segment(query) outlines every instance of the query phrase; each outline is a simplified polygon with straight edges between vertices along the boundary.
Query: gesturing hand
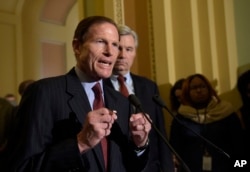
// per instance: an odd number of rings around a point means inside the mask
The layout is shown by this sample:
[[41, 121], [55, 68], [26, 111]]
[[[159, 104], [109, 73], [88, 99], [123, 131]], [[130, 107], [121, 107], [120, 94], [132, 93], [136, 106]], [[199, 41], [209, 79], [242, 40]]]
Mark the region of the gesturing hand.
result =
[[[141, 147], [145, 145], [148, 139], [148, 136], [151, 129], [151, 125], [150, 123], [142, 113], [138, 113], [136, 114], [132, 114], [130, 118], [130, 129], [132, 134], [132, 138], [134, 142], [134, 143], [137, 147]], [[147, 115], [149, 119], [150, 119], [149, 115]]]
[[116, 111], [112, 111], [106, 108], [99, 108], [101, 109], [94, 110], [88, 113], [84, 122], [82, 130], [77, 134], [78, 146], [81, 153], [82, 153], [92, 148], [100, 142], [103, 137], [107, 136], [110, 134], [112, 126], [114, 122], [117, 118]]

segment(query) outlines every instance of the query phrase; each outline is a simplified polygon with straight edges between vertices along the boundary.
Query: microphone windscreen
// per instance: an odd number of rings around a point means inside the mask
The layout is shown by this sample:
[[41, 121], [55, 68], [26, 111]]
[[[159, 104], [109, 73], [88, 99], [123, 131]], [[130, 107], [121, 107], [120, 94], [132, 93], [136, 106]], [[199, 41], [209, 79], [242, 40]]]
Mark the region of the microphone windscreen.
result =
[[154, 95], [153, 97], [153, 101], [162, 107], [166, 107], [166, 105], [164, 101], [163, 101], [159, 95]]
[[139, 100], [134, 94], [130, 94], [128, 97], [129, 100], [131, 104], [133, 104], [136, 108], [137, 106], [137, 108], [141, 106], [141, 104]]

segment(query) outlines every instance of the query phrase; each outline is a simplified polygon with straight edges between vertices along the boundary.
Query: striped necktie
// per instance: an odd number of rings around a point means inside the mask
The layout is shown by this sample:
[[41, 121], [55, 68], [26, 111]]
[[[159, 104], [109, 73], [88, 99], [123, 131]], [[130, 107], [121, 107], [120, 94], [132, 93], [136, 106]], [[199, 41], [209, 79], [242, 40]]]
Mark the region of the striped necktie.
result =
[[126, 97], [130, 96], [129, 95], [129, 93], [125, 84], [125, 78], [121, 75], [120, 74], [117, 78], [118, 81], [120, 85], [120, 92]]
[[[95, 95], [95, 98], [93, 104], [93, 108], [94, 110], [98, 109], [105, 106], [104, 105], [104, 104], [102, 96], [102, 90], [99, 82], [97, 82], [92, 88], [93, 91]], [[105, 169], [107, 170], [108, 153], [108, 146], [107, 139], [105, 136], [101, 141], [102, 150], [105, 164]]]

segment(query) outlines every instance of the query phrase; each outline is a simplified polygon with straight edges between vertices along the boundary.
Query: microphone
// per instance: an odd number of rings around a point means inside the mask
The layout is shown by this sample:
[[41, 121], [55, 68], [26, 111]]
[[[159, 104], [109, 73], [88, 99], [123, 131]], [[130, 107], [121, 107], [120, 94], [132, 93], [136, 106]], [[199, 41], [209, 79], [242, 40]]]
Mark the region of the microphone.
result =
[[142, 107], [140, 102], [138, 98], [133, 94], [130, 94], [128, 97], [129, 100], [132, 105], [133, 105], [141, 111], [151, 125], [164, 142], [170, 149], [175, 155], [183, 165], [183, 166], [186, 170], [187, 172], [191, 172], [189, 168], [186, 164], [174, 149], [166, 138], [156, 126], [146, 114]]
[[187, 126], [183, 123], [177, 118], [176, 117], [167, 107], [163, 100], [161, 99], [159, 95], [154, 95], [153, 98], [154, 102], [163, 108], [167, 110], [172, 117], [181, 125], [184, 126], [184, 127], [192, 132], [197, 136], [207, 143], [218, 151], [223, 154], [228, 158], [230, 158], [230, 155], [217, 146], [209, 140], [204, 137], [196, 132], [192, 129]]

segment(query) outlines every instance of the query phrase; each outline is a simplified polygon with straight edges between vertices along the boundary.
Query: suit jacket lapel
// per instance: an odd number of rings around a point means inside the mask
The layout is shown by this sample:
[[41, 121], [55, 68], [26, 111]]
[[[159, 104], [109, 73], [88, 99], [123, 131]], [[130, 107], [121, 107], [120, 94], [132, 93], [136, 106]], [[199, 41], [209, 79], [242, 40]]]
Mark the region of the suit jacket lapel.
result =
[[76, 115], [80, 123], [82, 123], [84, 120], [88, 112], [91, 111], [91, 107], [88, 100], [87, 96], [73, 68], [66, 76], [67, 91], [71, 96], [71, 97], [68, 101], [69, 105], [72, 110]]
[[[133, 79], [134, 93], [139, 100], [141, 101], [145, 98], [141, 97], [146, 94], [143, 92], [143, 89], [139, 89], [137, 88], [141, 88], [141, 84], [143, 87], [143, 83], [138, 80], [140, 78], [136, 78], [138, 77], [133, 74], [131, 73], [130, 72], [131, 76], [132, 81]], [[141, 111], [137, 108], [135, 108], [135, 111], [136, 113], [139, 112]]]
[[107, 78], [109, 79], [104, 79], [103, 82], [105, 84], [111, 88], [115, 89], [111, 81], [111, 78]]
[[131, 73], [131, 77], [133, 81], [134, 91], [136, 96], [141, 100], [141, 99], [140, 95], [144, 95], [145, 93], [144, 94], [142, 89], [137, 89], [141, 86], [138, 86], [142, 84], [142, 85], [144, 84], [140, 82], [135, 75]]
[[[84, 89], [81, 84], [80, 81], [77, 76], [74, 69], [72, 69], [66, 76], [66, 78], [67, 90], [66, 90], [71, 97], [69, 98], [68, 103], [73, 112], [75, 113], [77, 118], [82, 125], [83, 123], [83, 122], [86, 117], [87, 113], [91, 111], [92, 110], [88, 99]], [[104, 162], [102, 154], [101, 145], [99, 144], [92, 149], [92, 150], [100, 164], [103, 168], [104, 170]]]
[[[104, 84], [103, 83], [104, 96], [105, 102], [105, 106], [111, 110], [115, 110], [116, 105], [115, 105], [117, 101], [117, 97], [115, 96], [113, 96], [115, 95], [111, 92], [116, 90], [111, 90], [113, 91], [109, 90], [113, 88], [108, 87]], [[113, 86], [110, 80], [107, 80], [110, 82], [111, 86]]]

